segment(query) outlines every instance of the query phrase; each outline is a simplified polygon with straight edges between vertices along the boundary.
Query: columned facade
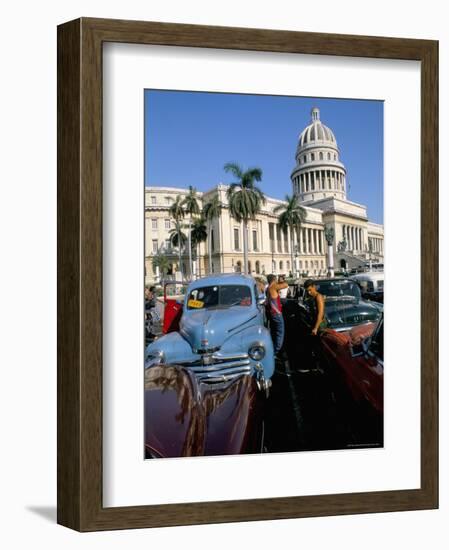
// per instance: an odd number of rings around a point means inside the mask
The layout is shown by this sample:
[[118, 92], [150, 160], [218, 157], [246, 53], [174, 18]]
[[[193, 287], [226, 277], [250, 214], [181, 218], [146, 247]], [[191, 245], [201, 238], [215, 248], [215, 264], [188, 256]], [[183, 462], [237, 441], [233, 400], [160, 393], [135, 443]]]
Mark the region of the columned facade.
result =
[[[296, 165], [291, 174], [292, 188], [306, 212], [306, 218], [301, 227], [282, 231], [279, 225], [278, 214], [273, 210], [286, 202], [269, 197], [256, 219], [248, 222], [248, 253], [249, 271], [254, 275], [271, 273], [315, 277], [326, 276], [328, 272], [327, 245], [324, 234], [325, 227], [330, 227], [334, 230], [333, 257], [336, 274], [340, 269], [365, 266], [374, 262], [383, 263], [384, 251], [384, 240], [383, 226], [369, 221], [366, 206], [347, 200], [346, 169], [340, 158], [340, 153], [334, 133], [321, 122], [319, 109], [313, 108], [311, 114], [312, 120], [300, 134], [295, 156]], [[188, 254], [185, 247], [181, 249], [181, 263], [179, 259], [179, 248], [174, 246], [170, 238], [173, 234], [174, 223], [169, 214], [169, 208], [177, 196], [186, 196], [187, 188], [147, 187], [145, 194], [145, 280], [148, 285], [162, 276], [153, 263], [155, 257], [162, 254], [168, 258], [168, 276], [179, 277], [182, 266], [183, 275], [188, 277]], [[196, 276], [202, 276], [209, 272], [222, 273], [243, 271], [243, 224], [237, 222], [230, 214], [226, 197], [227, 185], [219, 184], [205, 192], [197, 192], [200, 209], [217, 194], [223, 209], [220, 217], [213, 220], [207, 228], [207, 240], [198, 245], [198, 259], [196, 263]], [[183, 220], [183, 232], [187, 234], [186, 220]], [[209, 237], [212, 251], [209, 258]]]

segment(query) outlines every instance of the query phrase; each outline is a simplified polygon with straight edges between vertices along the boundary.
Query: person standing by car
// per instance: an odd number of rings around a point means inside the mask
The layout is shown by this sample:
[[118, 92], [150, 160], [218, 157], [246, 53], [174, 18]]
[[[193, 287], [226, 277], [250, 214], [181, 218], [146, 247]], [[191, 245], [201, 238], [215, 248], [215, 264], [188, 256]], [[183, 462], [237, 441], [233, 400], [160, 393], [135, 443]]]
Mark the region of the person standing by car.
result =
[[307, 303], [310, 309], [312, 322], [310, 334], [308, 338], [308, 353], [310, 357], [310, 369], [303, 369], [299, 372], [321, 371], [319, 364], [319, 346], [321, 342], [319, 337], [321, 332], [326, 326], [326, 322], [324, 316], [325, 311], [324, 304], [325, 297], [319, 293], [313, 280], [309, 279], [305, 281], [304, 286], [305, 291], [309, 298], [308, 297]]
[[146, 340], [150, 340], [155, 337], [154, 330], [154, 323], [159, 320], [159, 316], [157, 311], [156, 292], [156, 288], [153, 286], [149, 287], [145, 287], [145, 332]]
[[310, 308], [312, 320], [312, 328], [311, 333], [313, 336], [317, 336], [320, 330], [324, 329], [326, 325], [324, 317], [324, 296], [318, 292], [318, 291], [313, 280], [309, 279], [305, 281], [304, 286], [305, 292], [308, 294], [309, 298], [307, 302]]
[[278, 282], [274, 274], [267, 275], [268, 287], [266, 291], [267, 301], [267, 312], [270, 323], [270, 329], [274, 347], [275, 354], [279, 353], [282, 347], [284, 338], [285, 330], [281, 301], [279, 291], [285, 288], [288, 288], [288, 284], [284, 281], [282, 282]]

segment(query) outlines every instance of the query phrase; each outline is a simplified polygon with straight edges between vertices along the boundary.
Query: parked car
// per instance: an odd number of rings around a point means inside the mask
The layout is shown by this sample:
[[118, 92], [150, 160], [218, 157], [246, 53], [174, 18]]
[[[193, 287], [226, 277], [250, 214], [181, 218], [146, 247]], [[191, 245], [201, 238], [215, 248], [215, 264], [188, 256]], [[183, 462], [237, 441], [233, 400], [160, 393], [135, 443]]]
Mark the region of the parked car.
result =
[[201, 382], [191, 369], [172, 365], [159, 365], [145, 370], [145, 392], [144, 396], [145, 414], [145, 458], [152, 458], [260, 453], [264, 450], [264, 431], [263, 416], [266, 397], [264, 393], [259, 391], [256, 379], [248, 374], [213, 384]]
[[[313, 280], [317, 289], [325, 298], [325, 318], [327, 327], [339, 332], [349, 330], [353, 327], [362, 324], [370, 322], [376, 322], [380, 317], [382, 313], [382, 305], [373, 303], [362, 299], [361, 291], [357, 283], [350, 278], [330, 278]], [[301, 326], [308, 331], [312, 326], [313, 322], [308, 293], [301, 287], [297, 289], [296, 298], [298, 306], [296, 315]]]
[[265, 327], [265, 296], [259, 295], [255, 281], [252, 277], [241, 274], [227, 274], [210, 276], [191, 282], [187, 288], [183, 302], [173, 299], [166, 299], [164, 314], [164, 331], [167, 333], [147, 346], [145, 354], [145, 367], [149, 368], [163, 364], [179, 365], [195, 373], [200, 382], [214, 383], [231, 380], [242, 375], [250, 375], [256, 380], [258, 387], [268, 393], [274, 369], [274, 354], [272, 341], [269, 330]]
[[327, 363], [337, 370], [354, 402], [367, 402], [371, 408], [379, 414], [383, 414], [383, 377], [384, 373], [383, 358], [383, 317], [376, 323], [370, 323], [355, 327], [347, 332], [338, 332], [331, 330], [325, 330], [321, 338], [323, 354], [327, 357]]
[[370, 271], [354, 275], [351, 278], [357, 282], [361, 290], [362, 297], [367, 300], [371, 300], [376, 302], [383, 303], [384, 283], [384, 275], [383, 271]]

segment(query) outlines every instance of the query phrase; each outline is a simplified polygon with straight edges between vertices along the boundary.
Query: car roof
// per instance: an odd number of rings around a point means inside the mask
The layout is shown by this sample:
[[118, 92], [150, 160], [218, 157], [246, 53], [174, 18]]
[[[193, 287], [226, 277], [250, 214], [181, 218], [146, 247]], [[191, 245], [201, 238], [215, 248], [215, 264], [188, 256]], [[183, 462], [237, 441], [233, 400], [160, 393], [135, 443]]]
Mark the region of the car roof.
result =
[[353, 275], [350, 278], [358, 280], [376, 280], [383, 279], [384, 277], [384, 272], [376, 271], [372, 271], [374, 272], [365, 272]]
[[253, 286], [255, 282], [254, 278], [248, 275], [235, 273], [231, 273], [227, 274], [222, 274], [210, 275], [199, 279], [189, 284], [189, 289], [193, 289], [206, 286], [221, 285], [240, 285]]
[[335, 278], [316, 279], [312, 279], [315, 284], [318, 284], [323, 282], [327, 282], [344, 281], [352, 280], [352, 277], [333, 277]]

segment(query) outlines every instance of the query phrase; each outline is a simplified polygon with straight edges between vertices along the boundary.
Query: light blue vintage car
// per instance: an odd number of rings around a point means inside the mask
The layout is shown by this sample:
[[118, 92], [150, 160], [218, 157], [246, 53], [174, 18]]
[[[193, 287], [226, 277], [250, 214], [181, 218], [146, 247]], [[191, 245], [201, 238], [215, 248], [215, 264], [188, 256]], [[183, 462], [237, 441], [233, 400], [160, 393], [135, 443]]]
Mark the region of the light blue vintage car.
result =
[[222, 274], [202, 278], [189, 284], [184, 298], [182, 314], [179, 324], [179, 330], [165, 334], [147, 346], [145, 356], [145, 367], [150, 368], [155, 365], [165, 364], [178, 365], [191, 369], [202, 382], [214, 382], [227, 381], [244, 374], [250, 374], [256, 378], [259, 388], [268, 393], [274, 369], [274, 353], [272, 340], [265, 321], [264, 294], [260, 295], [255, 281], [252, 277], [241, 274]]

